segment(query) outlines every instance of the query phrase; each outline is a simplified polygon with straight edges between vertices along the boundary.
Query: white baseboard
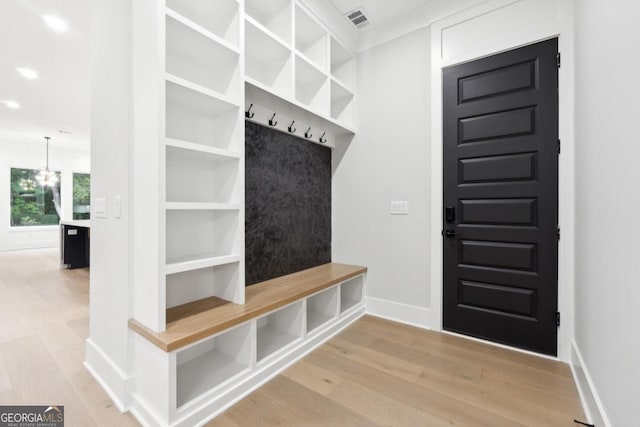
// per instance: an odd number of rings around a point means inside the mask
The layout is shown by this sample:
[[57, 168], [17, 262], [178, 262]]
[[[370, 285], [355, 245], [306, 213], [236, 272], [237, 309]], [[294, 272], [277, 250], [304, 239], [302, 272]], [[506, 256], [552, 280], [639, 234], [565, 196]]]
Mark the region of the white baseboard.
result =
[[131, 378], [124, 373], [91, 339], [86, 339], [85, 359], [84, 366], [105, 391], [121, 412], [126, 412], [129, 408], [129, 404], [130, 386]]
[[579, 393], [580, 399], [588, 422], [593, 424], [597, 427], [611, 427], [611, 424], [605, 412], [604, 407], [596, 389], [580, 351], [575, 341], [572, 341], [572, 350], [570, 368]]
[[430, 318], [430, 309], [372, 297], [365, 297], [365, 303], [367, 314], [378, 317], [426, 329], [430, 329], [431, 325]]

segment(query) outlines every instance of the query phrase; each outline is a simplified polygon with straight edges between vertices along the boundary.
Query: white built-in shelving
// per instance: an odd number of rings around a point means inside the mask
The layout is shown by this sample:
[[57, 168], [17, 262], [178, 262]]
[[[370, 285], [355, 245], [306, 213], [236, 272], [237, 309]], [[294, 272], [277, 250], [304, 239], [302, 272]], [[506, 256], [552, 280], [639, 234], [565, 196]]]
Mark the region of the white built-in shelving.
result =
[[299, 339], [303, 337], [303, 331], [302, 300], [289, 306], [257, 319], [257, 361], [259, 362]]
[[340, 285], [340, 310], [342, 314], [357, 306], [362, 302], [363, 292], [364, 276], [358, 276], [345, 282]]
[[260, 0], [247, 0], [245, 20], [245, 76], [247, 105], [251, 103], [268, 107], [274, 112], [290, 118], [303, 117], [306, 124], [312, 126], [322, 134], [323, 130], [334, 134], [355, 134], [355, 94], [353, 90], [355, 67], [355, 56], [337, 40], [335, 36], [299, 1], [291, 0], [264, 1]]
[[220, 334], [202, 343], [178, 352], [177, 357], [176, 381], [177, 387], [177, 406], [180, 407], [201, 395], [214, 389], [221, 384], [244, 372], [249, 370], [251, 363], [251, 350], [250, 325], [246, 324]]
[[308, 298], [306, 303], [307, 309], [306, 324], [307, 322], [307, 333], [311, 333], [338, 316], [338, 287], [333, 287], [323, 291]]

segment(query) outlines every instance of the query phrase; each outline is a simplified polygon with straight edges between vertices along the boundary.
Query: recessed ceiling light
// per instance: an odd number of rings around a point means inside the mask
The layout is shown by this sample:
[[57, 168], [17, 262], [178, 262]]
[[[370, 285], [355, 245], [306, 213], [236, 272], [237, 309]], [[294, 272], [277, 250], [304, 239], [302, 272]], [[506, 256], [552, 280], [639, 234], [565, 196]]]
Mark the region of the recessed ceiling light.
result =
[[66, 31], [68, 29], [68, 25], [65, 21], [60, 18], [56, 16], [50, 15], [43, 15], [42, 18], [51, 29], [55, 31], [62, 32]]
[[20, 104], [18, 102], [11, 100], [3, 100], [2, 103], [7, 107], [11, 109], [16, 109], [20, 108]]
[[37, 72], [29, 68], [19, 67], [15, 68], [24, 78], [31, 79], [36, 79], [39, 77]]

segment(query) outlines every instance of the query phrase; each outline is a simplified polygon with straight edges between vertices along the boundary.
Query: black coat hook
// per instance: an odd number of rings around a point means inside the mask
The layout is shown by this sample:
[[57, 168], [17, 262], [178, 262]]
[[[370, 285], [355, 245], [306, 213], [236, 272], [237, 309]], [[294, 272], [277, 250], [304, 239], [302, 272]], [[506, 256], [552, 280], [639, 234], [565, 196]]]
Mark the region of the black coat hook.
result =
[[295, 119], [288, 128], [288, 131], [291, 133], [295, 133], [297, 129], [295, 128], [293, 128], [293, 126], [295, 122]]
[[276, 114], [275, 112], [272, 117], [269, 121], [268, 124], [273, 127], [277, 125], [278, 122], [276, 121], [274, 121]]
[[253, 118], [255, 115], [255, 113], [251, 113], [251, 110], [253, 106], [251, 103], [249, 108], [245, 113], [245, 117], [248, 118]]
[[311, 129], [311, 128], [310, 126], [306, 132], [305, 131], [304, 137], [308, 139], [312, 137], [313, 135], [309, 133]]
[[325, 137], [324, 139], [324, 137], [326, 133], [325, 131], [319, 139], [319, 142], [323, 144], [325, 144], [327, 141]]

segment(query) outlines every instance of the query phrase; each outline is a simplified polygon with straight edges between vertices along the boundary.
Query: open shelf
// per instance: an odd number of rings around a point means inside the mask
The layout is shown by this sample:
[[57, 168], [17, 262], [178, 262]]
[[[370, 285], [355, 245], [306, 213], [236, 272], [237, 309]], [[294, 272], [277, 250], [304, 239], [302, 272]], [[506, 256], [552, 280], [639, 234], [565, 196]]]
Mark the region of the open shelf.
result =
[[239, 94], [239, 55], [238, 51], [216, 41], [202, 33], [195, 31], [184, 23], [170, 15], [166, 15], [166, 68], [167, 72], [208, 89], [233, 98], [237, 98]]
[[327, 76], [321, 72], [311, 64], [301, 57], [296, 54], [296, 100], [315, 112], [327, 114], [328, 106], [328, 89]]
[[184, 17], [206, 31], [210, 32], [230, 43], [232, 45], [238, 47], [239, 43], [239, 3], [235, 0], [216, 0], [215, 2], [208, 0], [166, 0], [167, 8]]
[[332, 36], [331, 41], [331, 75], [336, 79], [349, 88], [354, 87], [355, 61], [354, 56], [336, 40]]
[[238, 239], [240, 228], [238, 210], [167, 210], [166, 215], [166, 263], [170, 264], [177, 260], [184, 262], [190, 260], [199, 260], [214, 257], [240, 254], [242, 242]]
[[312, 17], [297, 4], [295, 10], [296, 14], [295, 19], [295, 48], [320, 69], [326, 72], [327, 68], [327, 44], [328, 32]]
[[166, 293], [167, 309], [214, 296], [227, 301], [237, 301], [238, 290], [243, 291], [244, 284], [239, 283], [239, 254], [229, 256], [203, 258], [196, 260], [185, 259], [182, 263], [179, 259], [174, 259], [171, 264], [167, 264], [166, 271], [176, 271], [166, 276]]
[[177, 406], [180, 407], [229, 380], [250, 368], [251, 362], [250, 356], [251, 352], [251, 332], [249, 323], [223, 333], [204, 342], [177, 353], [176, 373], [177, 393]]
[[259, 362], [264, 359], [280, 350], [289, 344], [302, 337], [302, 301], [300, 301], [267, 315], [257, 319], [257, 361]]
[[174, 147], [201, 153], [217, 155], [217, 156], [224, 157], [239, 159], [241, 156], [239, 152], [202, 145], [174, 139], [170, 138], [165, 138], [165, 143], [167, 147]]
[[309, 333], [318, 328], [337, 316], [338, 303], [337, 292], [337, 287], [334, 287], [310, 297], [307, 300], [307, 332]]
[[353, 125], [353, 103], [354, 95], [338, 82], [332, 79], [331, 82], [331, 117], [339, 122], [349, 125]]
[[232, 158], [171, 147], [166, 147], [166, 202], [226, 203], [238, 203], [241, 193], [239, 186], [241, 181], [239, 175], [239, 159]]
[[245, 28], [246, 37], [245, 40], [245, 73], [248, 77], [252, 78], [269, 87], [286, 97], [291, 96], [293, 75], [292, 64], [292, 51], [283, 45], [249, 21], [247, 21]]
[[201, 91], [194, 87], [189, 87], [178, 79], [168, 79], [166, 83], [166, 137], [182, 141], [229, 150], [237, 150], [238, 141], [239, 106], [225, 100], [217, 98]]
[[290, 46], [292, 38], [292, 21], [291, 0], [245, 0], [245, 13], [277, 36]]
[[340, 287], [341, 314], [362, 303], [363, 293], [363, 284], [364, 276], [357, 276], [341, 284]]

